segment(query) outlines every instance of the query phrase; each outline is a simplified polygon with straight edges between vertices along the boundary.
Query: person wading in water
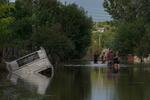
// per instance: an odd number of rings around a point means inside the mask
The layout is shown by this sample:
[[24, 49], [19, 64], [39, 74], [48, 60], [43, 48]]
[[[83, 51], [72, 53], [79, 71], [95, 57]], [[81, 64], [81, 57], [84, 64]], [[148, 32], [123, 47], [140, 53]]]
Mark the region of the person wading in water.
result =
[[118, 72], [120, 68], [120, 59], [117, 51], [114, 55], [113, 60], [113, 68], [115, 72]]
[[108, 67], [112, 67], [113, 63], [113, 53], [112, 49], [109, 49], [108, 54], [107, 52], [107, 57], [108, 65], [107, 63]]
[[99, 55], [96, 51], [96, 53], [94, 53], [94, 64], [97, 64], [98, 63], [98, 59]]

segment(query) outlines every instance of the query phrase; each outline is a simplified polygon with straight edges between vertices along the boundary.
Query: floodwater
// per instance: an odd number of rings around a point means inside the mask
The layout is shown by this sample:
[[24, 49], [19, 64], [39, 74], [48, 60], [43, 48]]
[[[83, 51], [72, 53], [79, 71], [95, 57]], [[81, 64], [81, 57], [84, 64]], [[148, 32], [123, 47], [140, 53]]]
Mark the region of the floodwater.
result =
[[112, 70], [104, 66], [105, 67], [92, 66], [86, 67], [88, 66], [68, 66], [55, 69], [54, 76], [34, 75], [31, 74], [24, 77], [11, 74], [4, 72], [1, 71], [0, 76], [0, 100], [150, 100], [150, 67], [144, 66], [145, 65], [135, 66], [137, 65], [132, 66], [124, 65], [121, 69], [119, 73], [113, 73]]

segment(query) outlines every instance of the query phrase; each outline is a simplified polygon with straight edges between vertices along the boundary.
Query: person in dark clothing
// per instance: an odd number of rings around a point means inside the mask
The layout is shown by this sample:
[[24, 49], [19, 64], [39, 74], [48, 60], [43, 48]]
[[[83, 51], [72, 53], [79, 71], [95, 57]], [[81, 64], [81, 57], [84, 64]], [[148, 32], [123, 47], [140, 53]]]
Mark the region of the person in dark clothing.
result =
[[116, 72], [118, 72], [120, 68], [120, 59], [118, 55], [118, 52], [114, 55], [113, 60], [113, 67]]
[[95, 53], [94, 56], [94, 64], [97, 64], [98, 62], [98, 57], [99, 55]]
[[107, 54], [107, 58], [108, 64], [107, 63], [108, 67], [112, 67], [113, 61], [113, 51], [110, 49]]
[[102, 64], [104, 64], [106, 60], [105, 52], [103, 52], [101, 58]]

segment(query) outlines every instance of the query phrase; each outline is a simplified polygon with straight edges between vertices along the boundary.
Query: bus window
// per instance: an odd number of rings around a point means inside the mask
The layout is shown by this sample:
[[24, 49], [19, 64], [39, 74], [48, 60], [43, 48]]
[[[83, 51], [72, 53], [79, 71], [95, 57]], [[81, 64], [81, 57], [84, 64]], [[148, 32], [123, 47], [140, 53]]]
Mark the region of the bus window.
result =
[[33, 62], [35, 60], [39, 59], [39, 56], [37, 52], [35, 53], [34, 53], [25, 57], [18, 60], [17, 61], [19, 67], [20, 67], [26, 64]]

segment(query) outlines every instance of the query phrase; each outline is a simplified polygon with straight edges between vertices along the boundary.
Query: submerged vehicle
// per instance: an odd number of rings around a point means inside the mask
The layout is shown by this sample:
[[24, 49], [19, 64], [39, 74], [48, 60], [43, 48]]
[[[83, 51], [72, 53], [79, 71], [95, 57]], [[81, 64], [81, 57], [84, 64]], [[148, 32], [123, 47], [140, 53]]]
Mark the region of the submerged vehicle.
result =
[[50, 75], [51, 76], [47, 76], [40, 73], [23, 74], [17, 75], [19, 74], [9, 73], [7, 78], [11, 81], [12, 84], [17, 86], [18, 88], [22, 87], [20, 88], [25, 88], [27, 90], [31, 92], [33, 92], [37, 93], [41, 95], [45, 95], [46, 91], [48, 87], [48, 85], [49, 87], [53, 78], [54, 72], [53, 70]]
[[51, 68], [53, 71], [53, 67], [48, 58], [46, 52], [44, 48], [42, 48], [39, 50], [24, 56], [16, 60], [10, 62], [6, 62], [8, 71], [11, 73], [22, 74], [37, 73], [38, 73], [49, 68]]

